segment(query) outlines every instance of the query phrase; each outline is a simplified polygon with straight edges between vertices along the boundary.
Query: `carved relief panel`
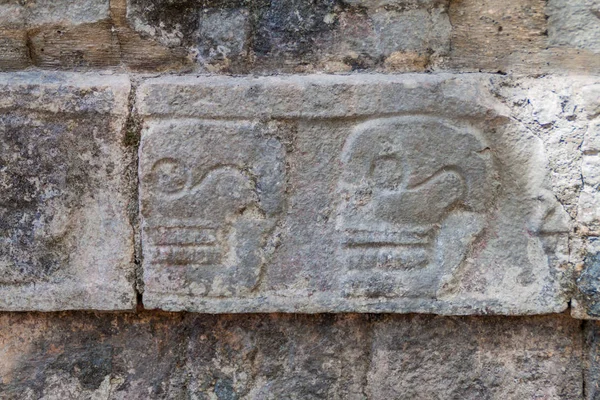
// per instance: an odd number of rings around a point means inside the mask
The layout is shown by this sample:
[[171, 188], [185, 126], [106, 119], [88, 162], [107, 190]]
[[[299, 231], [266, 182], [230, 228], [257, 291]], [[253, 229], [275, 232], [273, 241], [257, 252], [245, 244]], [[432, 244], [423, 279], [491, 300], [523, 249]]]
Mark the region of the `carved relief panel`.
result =
[[150, 308], [215, 312], [402, 312], [530, 314], [560, 311], [566, 307], [567, 245], [568, 217], [548, 189], [544, 150], [541, 142], [509, 118], [509, 114], [488, 93], [483, 76], [368, 76], [314, 76], [279, 78], [161, 78], [148, 81], [138, 91], [139, 110], [145, 121], [140, 152], [140, 186], [145, 305]]

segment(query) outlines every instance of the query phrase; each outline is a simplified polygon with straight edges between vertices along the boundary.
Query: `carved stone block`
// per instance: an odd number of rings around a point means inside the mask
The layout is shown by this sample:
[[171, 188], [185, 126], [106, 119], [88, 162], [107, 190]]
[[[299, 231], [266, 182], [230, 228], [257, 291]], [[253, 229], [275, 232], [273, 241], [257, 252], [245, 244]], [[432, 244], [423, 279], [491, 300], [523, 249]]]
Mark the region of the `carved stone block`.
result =
[[138, 107], [144, 122], [140, 152], [140, 189], [145, 307], [210, 312], [429, 312], [445, 314], [531, 314], [563, 311], [567, 305], [566, 286], [569, 218], [548, 187], [546, 158], [542, 142], [509, 117], [511, 113], [490, 96], [488, 76], [417, 75], [391, 76], [366, 75], [245, 78], [205, 77], [167, 77], [148, 80], [138, 89]]
[[19, 74], [0, 74], [0, 310], [41, 310], [90, 309], [109, 310], [134, 308], [135, 294], [133, 287], [133, 232], [127, 211], [133, 192], [130, 179], [132, 160], [122, 142], [130, 86], [127, 78], [95, 75], [21, 73]]

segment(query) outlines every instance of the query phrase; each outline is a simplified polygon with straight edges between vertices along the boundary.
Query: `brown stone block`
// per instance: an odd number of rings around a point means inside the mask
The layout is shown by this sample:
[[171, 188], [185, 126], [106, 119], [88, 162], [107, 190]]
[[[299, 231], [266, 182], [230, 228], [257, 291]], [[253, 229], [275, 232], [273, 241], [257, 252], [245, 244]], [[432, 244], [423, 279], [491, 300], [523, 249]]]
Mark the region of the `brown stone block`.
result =
[[45, 27], [35, 30], [31, 34], [31, 51], [34, 64], [41, 67], [62, 68], [86, 67], [99, 68], [118, 65], [120, 61], [120, 49], [117, 35], [113, 31], [111, 22], [106, 20], [96, 23], [84, 24], [72, 26], [57, 26]]
[[546, 33], [545, 0], [510, 0], [501, 2], [493, 0], [458, 0], [451, 3], [449, 10], [450, 21], [453, 27], [452, 33], [453, 49], [454, 56], [477, 54], [481, 56], [503, 56], [519, 50], [539, 48], [544, 46], [546, 39]]
[[27, 36], [25, 32], [21, 30], [6, 30], [0, 29], [0, 71], [15, 70], [28, 67], [31, 63], [27, 46]]

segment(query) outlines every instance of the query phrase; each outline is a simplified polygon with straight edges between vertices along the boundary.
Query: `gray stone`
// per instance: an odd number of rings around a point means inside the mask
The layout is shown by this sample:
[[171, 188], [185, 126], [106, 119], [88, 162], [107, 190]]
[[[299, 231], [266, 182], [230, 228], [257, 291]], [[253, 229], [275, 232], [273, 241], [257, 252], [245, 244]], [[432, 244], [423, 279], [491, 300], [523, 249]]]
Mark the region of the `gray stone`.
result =
[[600, 152], [600, 119], [591, 123], [590, 124], [586, 133], [582, 146], [582, 152], [596, 153]]
[[593, 118], [600, 115], [600, 84], [591, 84], [586, 86], [581, 89], [581, 96], [583, 101], [583, 105], [589, 118]]
[[144, 305], [150, 308], [212, 312], [429, 312], [445, 314], [533, 314], [565, 310], [569, 275], [568, 244], [569, 218], [549, 187], [547, 159], [542, 141], [510, 118], [510, 111], [492, 97], [489, 76], [417, 75], [390, 76], [366, 75], [255, 78], [193, 77], [167, 77], [148, 80], [138, 88], [138, 108], [144, 123], [140, 151], [140, 193], [144, 279]]
[[580, 330], [580, 323], [561, 316], [554, 320], [543, 317], [526, 319], [486, 318], [434, 318], [418, 316], [407, 321], [399, 318], [385, 319], [374, 326], [371, 362], [366, 393], [368, 399], [577, 399], [583, 396], [581, 377], [581, 337], [576, 331]]
[[559, 46], [567, 46], [586, 49], [596, 52], [600, 52], [600, 1], [596, 0], [549, 0], [547, 8], [547, 12], [549, 16], [548, 27], [549, 40], [552, 45]]
[[202, 62], [207, 63], [215, 61], [216, 59], [227, 60], [243, 55], [247, 49], [246, 45], [249, 39], [250, 30], [249, 13], [248, 9], [236, 9], [232, 10], [208, 10], [202, 13], [199, 21], [198, 38], [199, 56]]
[[[224, 316], [143, 312], [137, 315], [72, 313], [50, 314], [5, 314], [0, 316], [0, 397], [7, 400], [120, 399], [388, 399], [582, 399], [582, 332], [579, 322], [563, 315], [527, 318], [467, 317], [327, 315], [248, 315]], [[593, 382], [593, 369], [589, 369], [588, 383]], [[589, 384], [585, 386], [591, 394], [593, 387]], [[590, 354], [598, 349], [589, 347]]]
[[46, 24], [81, 24], [94, 22], [109, 18], [109, 0], [79, 0], [75, 2], [60, 0], [28, 0], [24, 7], [28, 24], [35, 26]]
[[[446, 55], [450, 49], [451, 26], [447, 12], [447, 1], [412, 0], [408, 1], [343, 2], [330, 0], [311, 2], [299, 0], [249, 2], [240, 0], [230, 0], [219, 2], [186, 1], [173, 3], [154, 0], [128, 0], [128, 21], [135, 30], [167, 46], [185, 48], [201, 71], [244, 73], [250, 71], [271, 72], [276, 70], [302, 72], [318, 69], [330, 71], [344, 71], [382, 66], [391, 55], [396, 65], [401, 58], [403, 69], [407, 71], [424, 70], [431, 56]], [[414, 58], [425, 59], [414, 63]]]
[[0, 3], [0, 26], [14, 28], [37, 27], [48, 24], [57, 25], [74, 25], [94, 22], [109, 18], [109, 0], [83, 0], [75, 2], [60, 0], [29, 0], [23, 1], [9, 0]]
[[96, 75], [22, 73], [0, 75], [0, 188], [0, 310], [131, 309], [135, 303], [133, 284], [133, 231], [127, 212], [132, 193], [131, 154], [122, 142], [128, 108], [129, 80], [125, 77]]

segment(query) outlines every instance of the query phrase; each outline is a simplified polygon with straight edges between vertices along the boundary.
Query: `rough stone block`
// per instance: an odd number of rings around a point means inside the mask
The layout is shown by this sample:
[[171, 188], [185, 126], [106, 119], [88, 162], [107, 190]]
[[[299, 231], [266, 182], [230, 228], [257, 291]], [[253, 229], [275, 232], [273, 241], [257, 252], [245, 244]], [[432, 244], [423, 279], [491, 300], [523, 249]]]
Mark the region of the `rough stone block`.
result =
[[[389, 316], [378, 318], [357, 315], [321, 316], [248, 315], [226, 316], [156, 313], [142, 313], [138, 315], [110, 314], [62, 313], [58, 314], [5, 314], [0, 316], [0, 391], [3, 399], [16, 400], [88, 398], [117, 400], [122, 399], [331, 399], [335, 400], [362, 399], [524, 399], [573, 400], [582, 398], [582, 332], [578, 321], [561, 316], [522, 318], [442, 318], [430, 316]], [[590, 368], [586, 388], [592, 393], [594, 369]]]
[[14, 1], [0, 3], [0, 51], [0, 70], [10, 70], [24, 68], [32, 64], [44, 67], [103, 67], [118, 64], [119, 51], [117, 40], [112, 36], [109, 9], [109, 0], [86, 0], [74, 2], [59, 0], [42, 0]]
[[25, 32], [20, 30], [14, 30], [2, 29], [0, 26], [0, 70], [5, 70], [5, 71], [22, 69], [28, 67], [31, 62], [28, 51], [27, 44], [27, 36]]
[[543, 141], [509, 118], [511, 112], [491, 96], [488, 76], [419, 75], [317, 76], [260, 78], [170, 77], [147, 80], [138, 90], [138, 109], [144, 122], [140, 150], [140, 193], [145, 307], [210, 312], [400, 312], [533, 314], [562, 311], [567, 307], [569, 218], [548, 185], [548, 167]]
[[[451, 3], [449, 9], [450, 22], [452, 26], [452, 55], [447, 61], [449, 67], [459, 69], [481, 69], [497, 71], [511, 70], [517, 60], [510, 60], [511, 54], [524, 53], [532, 49], [539, 50], [545, 47], [546, 38], [545, 34], [546, 28], [545, 0], [508, 0], [499, 2], [495, 0], [464, 0]], [[536, 57], [530, 55], [525, 63], [533, 64], [532, 60]]]
[[[517, 73], [531, 75], [572, 72], [597, 74], [600, 70], [600, 59], [594, 51], [592, 45], [579, 46], [578, 41], [589, 41], [598, 34], [598, 18], [595, 23], [589, 17], [596, 18], [589, 11], [577, 6], [582, 1], [558, 0], [553, 1], [539, 0], [462, 0], [450, 2], [448, 12], [452, 28], [451, 33], [451, 50], [447, 56], [432, 60], [432, 69], [457, 71]], [[583, 21], [575, 21], [581, 11], [585, 11], [585, 17], [589, 24], [584, 26]], [[559, 46], [552, 40], [558, 37], [567, 39]], [[564, 29], [564, 34], [554, 33]], [[556, 26], [560, 20], [563, 25]]]
[[76, 2], [72, 2], [63, 0], [27, 0], [23, 6], [28, 24], [36, 26], [47, 24], [66, 24], [73, 25], [94, 22], [109, 18], [109, 6], [110, 0], [80, 0]]
[[596, 53], [600, 52], [600, 2], [597, 0], [548, 0], [547, 12], [549, 16], [548, 25], [549, 44], [556, 46], [566, 46], [591, 50]]
[[586, 133], [582, 147], [582, 152], [595, 153], [600, 153], [600, 119], [591, 123], [590, 124]]
[[232, 72], [237, 73], [283, 71], [304, 72], [314, 70], [343, 71], [387, 66], [384, 61], [392, 56], [395, 61], [403, 54], [411, 61], [416, 55], [426, 59], [425, 63], [406, 62], [400, 67], [392, 65], [392, 70], [426, 70], [430, 57], [446, 54], [450, 47], [450, 25], [447, 11], [447, 1], [406, 1], [346, 2], [330, 0], [311, 2], [299, 0], [249, 2], [240, 0], [230, 0], [219, 2], [186, 1], [172, 3], [153, 0], [128, 0], [127, 18], [133, 29], [172, 48], [183, 48], [196, 60], [198, 69], [213, 72]]
[[384, 320], [375, 324], [373, 331], [371, 362], [366, 393], [368, 399], [574, 399], [580, 399], [583, 395], [583, 385], [580, 377], [582, 348], [579, 322], [560, 316], [555, 319], [547, 318], [436, 318], [418, 316], [407, 320], [398, 318]]
[[0, 310], [131, 309], [135, 303], [133, 284], [133, 233], [127, 212], [132, 192], [132, 160], [123, 142], [124, 126], [128, 110], [129, 82], [127, 78], [96, 75], [21, 73], [0, 75]]
[[600, 226], [600, 193], [597, 189], [585, 187], [582, 191], [580, 196], [579, 207], [579, 221], [585, 224], [595, 226]]
[[46, 68], [69, 68], [92, 67], [98, 68], [118, 65], [120, 61], [120, 46], [116, 34], [112, 31], [113, 24], [109, 21], [68, 26], [50, 27], [45, 27], [35, 30], [30, 36], [31, 59], [35, 65]]

